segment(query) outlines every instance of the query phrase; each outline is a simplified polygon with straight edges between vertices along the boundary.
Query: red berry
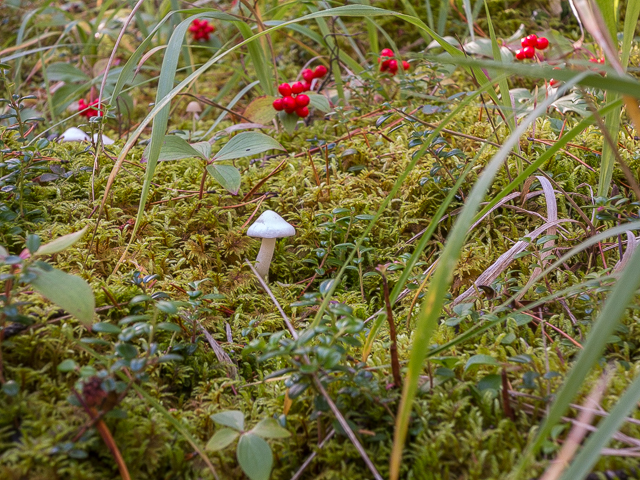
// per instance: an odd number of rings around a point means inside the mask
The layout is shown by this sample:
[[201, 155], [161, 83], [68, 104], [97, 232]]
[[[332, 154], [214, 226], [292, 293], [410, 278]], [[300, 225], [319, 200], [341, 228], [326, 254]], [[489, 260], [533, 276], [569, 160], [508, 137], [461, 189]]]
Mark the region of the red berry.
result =
[[305, 107], [310, 104], [310, 99], [307, 95], [303, 94], [299, 95], [295, 98], [296, 106], [299, 107]]
[[402, 66], [405, 71], [408, 71], [410, 69], [410, 65], [408, 61], [402, 61]]
[[599, 60], [598, 60], [594, 58], [590, 58], [588, 61], [592, 63], [599, 63]]
[[305, 107], [300, 107], [295, 110], [295, 112], [298, 116], [303, 118], [308, 116], [309, 115], [309, 111], [308, 107], [304, 106]]
[[304, 90], [304, 84], [301, 82], [296, 82], [291, 85], [291, 89], [292, 93], [297, 95], [298, 94], [302, 93]]
[[554, 87], [558, 86], [561, 82], [560, 81], [555, 79], [551, 79], [549, 82], [549, 85], [552, 87]]
[[388, 67], [390, 71], [394, 74], [397, 72], [398, 68], [398, 61], [394, 59], [392, 60], [390, 60], [389, 63]]
[[522, 48], [529, 46], [529, 42], [528, 37], [525, 37], [521, 39], [521, 44]]
[[284, 97], [290, 96], [292, 92], [292, 89], [290, 85], [286, 83], [282, 83], [278, 88], [279, 93]]
[[323, 65], [319, 65], [315, 68], [314, 73], [314, 77], [316, 78], [320, 78], [324, 77], [327, 73], [328, 72], [327, 68]]
[[599, 59], [598, 58], [597, 63], [602, 64], [606, 63], [605, 62], [605, 58], [603, 57]]
[[387, 57], [391, 58], [394, 57], [394, 51], [388, 48], [384, 48], [380, 53], [380, 56], [383, 57]]
[[526, 46], [530, 46], [534, 48], [535, 48], [537, 44], [537, 41], [538, 37], [534, 34], [533, 34], [526, 37], [528, 41], [528, 45]]
[[284, 109], [283, 100], [285, 99], [281, 98], [276, 98], [273, 102], [273, 108], [277, 111], [281, 111]]
[[312, 86], [312, 83], [309, 81], [305, 81], [303, 85], [304, 85], [304, 91], [310, 91]]
[[287, 113], [291, 113], [295, 110], [296, 106], [296, 102], [294, 98], [290, 96], [285, 96], [282, 100], [282, 104], [284, 109]]
[[528, 58], [533, 58], [535, 55], [535, 51], [534, 47], [528, 46], [529, 47], [525, 47], [522, 51], [523, 52], [525, 57]]
[[542, 50], [546, 49], [549, 45], [549, 43], [548, 39], [544, 37], [541, 37], [537, 39], [536, 46], [537, 49]]
[[380, 71], [383, 72], [389, 69], [389, 64], [391, 60], [388, 59], [381, 62]]
[[302, 76], [305, 81], [310, 82], [315, 78], [315, 76], [313, 70], [309, 69], [304, 69], [302, 72]]
[[524, 60], [526, 57], [524, 53], [523, 49], [520, 49], [516, 51], [516, 56], [515, 54], [516, 59], [520, 60]]

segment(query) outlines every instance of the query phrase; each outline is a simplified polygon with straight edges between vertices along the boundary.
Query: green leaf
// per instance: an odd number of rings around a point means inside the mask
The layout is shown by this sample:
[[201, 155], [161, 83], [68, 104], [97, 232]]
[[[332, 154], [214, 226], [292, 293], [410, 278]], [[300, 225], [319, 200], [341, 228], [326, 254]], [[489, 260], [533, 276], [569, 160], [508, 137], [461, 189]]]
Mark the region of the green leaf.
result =
[[294, 132], [297, 124], [299, 120], [298, 116], [294, 114], [289, 114], [283, 111], [279, 113], [279, 117], [285, 130], [290, 134]]
[[243, 115], [253, 122], [265, 125], [273, 120], [278, 112], [272, 106], [274, 100], [274, 96], [264, 96], [255, 99], [246, 108]]
[[467, 371], [470, 367], [474, 366], [485, 365], [492, 365], [494, 366], [499, 364], [496, 359], [489, 355], [479, 354], [471, 357], [467, 362], [464, 370]]
[[237, 449], [237, 457], [239, 465], [247, 476], [252, 480], [269, 480], [273, 462], [273, 456], [270, 448], [267, 442], [258, 436], [247, 433], [240, 438]]
[[291, 436], [291, 433], [279, 425], [275, 419], [271, 418], [266, 418], [259, 422], [250, 432], [261, 437], [266, 438], [286, 438]]
[[30, 285], [39, 293], [52, 302], [65, 310], [75, 317], [86, 326], [90, 326], [93, 321], [95, 305], [95, 299], [91, 288], [87, 282], [78, 276], [68, 274], [57, 269], [53, 269], [46, 271], [36, 267], [31, 267], [28, 271], [36, 274], [36, 277], [30, 281]]
[[[179, 159], [199, 157], [207, 161], [208, 157], [203, 155], [200, 147], [197, 149], [192, 146], [185, 140], [180, 137], [173, 135], [167, 135], [164, 137], [159, 156], [158, 161], [164, 161], [179, 160]], [[147, 158], [147, 148], [143, 157]]]
[[327, 98], [323, 95], [317, 94], [308, 94], [310, 101], [310, 105], [319, 110], [326, 113], [331, 111], [331, 107], [329, 102]]
[[206, 141], [202, 142], [198, 142], [190, 145], [192, 147], [199, 152], [201, 157], [208, 160], [211, 155], [211, 145], [209, 142]]
[[58, 371], [66, 373], [74, 370], [78, 367], [75, 361], [71, 359], [66, 359], [59, 364], [57, 368]]
[[69, 83], [80, 82], [88, 82], [90, 79], [85, 73], [69, 63], [60, 62], [49, 65], [46, 70], [48, 79], [50, 81], [61, 81]]
[[206, 167], [207, 172], [225, 189], [234, 195], [238, 193], [241, 183], [241, 175], [237, 168], [229, 165], [211, 165]]
[[239, 432], [236, 431], [229, 428], [222, 428], [215, 433], [211, 438], [204, 449], [208, 450], [213, 451], [221, 450], [225, 448], [229, 445], [239, 436]]
[[217, 423], [234, 429], [238, 431], [243, 431], [244, 427], [244, 415], [242, 412], [235, 410], [229, 410], [231, 411], [226, 411], [215, 414], [210, 417], [213, 421]]
[[81, 230], [77, 232], [60, 237], [40, 247], [33, 255], [47, 255], [57, 253], [68, 248], [80, 240], [86, 231], [88, 227], [86, 227]]
[[117, 326], [107, 322], [100, 322], [93, 325], [92, 328], [93, 331], [102, 333], [117, 334], [121, 333], [121, 329]]
[[41, 244], [40, 236], [36, 235], [30, 234], [27, 237], [26, 242], [26, 246], [29, 251], [32, 255], [36, 253], [39, 248]]
[[243, 132], [233, 137], [214, 157], [216, 161], [235, 159], [258, 154], [270, 150], [286, 150], [283, 146], [274, 139], [267, 135], [260, 132]]

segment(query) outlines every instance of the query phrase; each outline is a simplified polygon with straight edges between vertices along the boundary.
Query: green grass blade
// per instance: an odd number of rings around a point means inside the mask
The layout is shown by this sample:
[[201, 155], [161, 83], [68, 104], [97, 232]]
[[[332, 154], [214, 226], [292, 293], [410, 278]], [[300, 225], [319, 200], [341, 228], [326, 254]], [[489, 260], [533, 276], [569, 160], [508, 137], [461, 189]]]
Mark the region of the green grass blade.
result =
[[[275, 81], [273, 75], [273, 70], [267, 55], [263, 48], [262, 44], [257, 41], [247, 43], [247, 48], [256, 72], [256, 75], [265, 94], [273, 96], [275, 92]], [[235, 23], [245, 40], [252, 38], [253, 32], [249, 25], [241, 21], [236, 21]]]
[[586, 443], [567, 470], [562, 475], [561, 480], [570, 480], [586, 478], [600, 457], [600, 452], [607, 445], [611, 438], [619, 429], [623, 424], [627, 416], [637, 407], [637, 403], [640, 399], [640, 376], [638, 376], [629, 387], [610, 412], [608, 416], [599, 424], [597, 431], [591, 434]]
[[[423, 367], [423, 362], [427, 354], [432, 334], [437, 324], [446, 293], [453, 278], [453, 273], [466, 238], [468, 230], [472, 223], [478, 208], [496, 175], [512, 149], [536, 118], [545, 113], [547, 109], [556, 98], [551, 96], [533, 110], [507, 139], [501, 148], [487, 165], [471, 191], [460, 214], [449, 235], [435, 272], [416, 319], [416, 328], [412, 341], [412, 346], [408, 369], [403, 388], [402, 397], [397, 417], [390, 469], [392, 480], [398, 479], [403, 450], [409, 424], [413, 401], [418, 389], [419, 377]], [[573, 82], [568, 83], [558, 91], [558, 96], [579, 79], [579, 75]]]
[[[640, 2], [636, 1], [630, 1], [627, 5], [624, 28], [623, 46], [621, 64], [626, 69], [629, 61], [631, 49], [631, 44], [640, 13]], [[608, 196], [609, 188], [612, 178], [615, 161], [615, 151], [610, 144], [603, 139], [603, 146], [599, 180], [597, 192], [598, 196]], [[619, 134], [620, 126], [621, 107], [615, 110], [605, 117], [605, 125], [610, 134], [612, 139], [617, 139]], [[609, 0], [603, 2], [599, 2], [601, 10], [607, 23], [607, 26], [615, 37], [615, 19], [613, 19], [613, 25], [610, 25], [612, 13], [608, 7], [614, 3]], [[616, 100], [620, 99], [620, 95], [616, 93], [609, 93], [607, 99], [612, 102]], [[608, 5], [602, 5], [604, 3]]]
[[[509, 87], [507, 79], [505, 78], [498, 82], [501, 96], [501, 100], [500, 104], [510, 133], [514, 131], [516, 127], [515, 114], [515, 110], [509, 91]], [[493, 25], [490, 14], [488, 5], [485, 0], [485, 8], [492, 46], [494, 61], [502, 63], [502, 57], [500, 47], [497, 41]], [[516, 156], [517, 170], [518, 174], [522, 172], [523, 168], [522, 162], [520, 158]], [[515, 148], [516, 152], [520, 151], [519, 142]]]
[[441, 36], [445, 34], [446, 23], [449, 13], [450, 5], [448, 0], [440, 0], [440, 4], [438, 18], [437, 29], [437, 33]]

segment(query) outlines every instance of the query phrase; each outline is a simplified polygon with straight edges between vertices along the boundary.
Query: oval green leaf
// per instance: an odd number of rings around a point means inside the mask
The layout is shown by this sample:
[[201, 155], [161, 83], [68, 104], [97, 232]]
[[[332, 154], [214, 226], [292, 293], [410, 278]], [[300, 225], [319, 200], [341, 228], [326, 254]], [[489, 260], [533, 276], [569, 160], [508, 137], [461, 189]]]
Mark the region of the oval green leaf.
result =
[[217, 161], [235, 159], [255, 155], [270, 150], [286, 150], [283, 146], [274, 139], [263, 133], [262, 132], [242, 132], [235, 136], [226, 144], [222, 148], [214, 158]]
[[240, 173], [237, 168], [229, 165], [211, 165], [206, 168], [208, 173], [224, 188], [232, 194], [236, 195], [240, 189], [241, 181]]
[[489, 355], [482, 354], [478, 354], [471, 357], [467, 362], [464, 370], [467, 371], [471, 366], [490, 365], [494, 366], [499, 365], [496, 359]]
[[267, 442], [263, 439], [253, 434], [247, 433], [240, 438], [237, 449], [237, 457], [239, 465], [248, 477], [252, 480], [269, 480], [273, 462], [273, 456], [270, 448]]
[[54, 240], [38, 248], [34, 255], [47, 255], [57, 253], [64, 250], [68, 248], [80, 240], [85, 233], [88, 227], [84, 227], [83, 229], [77, 232], [65, 235]]
[[217, 431], [211, 438], [207, 444], [205, 448], [210, 451], [216, 451], [221, 450], [225, 448], [229, 445], [239, 436], [239, 432], [236, 431], [229, 428], [224, 428]]
[[226, 411], [215, 414], [210, 417], [213, 421], [219, 424], [224, 426], [229, 427], [238, 431], [243, 431], [244, 427], [244, 415], [242, 412], [235, 410]]
[[291, 436], [291, 433], [279, 425], [275, 419], [271, 418], [266, 418], [259, 422], [250, 432], [251, 433], [259, 436], [265, 438], [286, 438]]
[[33, 267], [28, 270], [37, 276], [29, 283], [36, 291], [55, 304], [62, 308], [75, 317], [85, 325], [90, 326], [93, 321], [95, 305], [95, 299], [91, 288], [87, 282], [78, 276], [68, 274], [56, 269], [45, 271], [37, 267]]

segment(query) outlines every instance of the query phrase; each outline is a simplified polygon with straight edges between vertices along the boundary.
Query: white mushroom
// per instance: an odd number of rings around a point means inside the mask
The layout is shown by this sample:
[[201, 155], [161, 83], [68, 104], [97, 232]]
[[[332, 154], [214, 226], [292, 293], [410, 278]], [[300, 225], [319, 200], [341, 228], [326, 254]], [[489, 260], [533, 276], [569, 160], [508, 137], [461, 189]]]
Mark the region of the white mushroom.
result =
[[60, 137], [60, 142], [78, 142], [89, 141], [90, 137], [84, 132], [78, 128], [74, 127], [71, 127], [64, 132]]
[[200, 104], [196, 101], [192, 101], [188, 103], [186, 110], [188, 113], [192, 114], [192, 130], [193, 130], [192, 134], [195, 134], [197, 121], [199, 119], [199, 115], [202, 111]]
[[[103, 145], [111, 145], [115, 143], [115, 141], [111, 139], [107, 136], [103, 134], [102, 135], [102, 141]], [[93, 139], [94, 143], [97, 143], [98, 138], [98, 134], [93, 134]]]
[[267, 210], [255, 221], [247, 231], [248, 236], [262, 239], [261, 247], [256, 260], [256, 269], [259, 275], [267, 281], [270, 265], [273, 255], [277, 238], [289, 237], [295, 235], [295, 228], [274, 211]]

